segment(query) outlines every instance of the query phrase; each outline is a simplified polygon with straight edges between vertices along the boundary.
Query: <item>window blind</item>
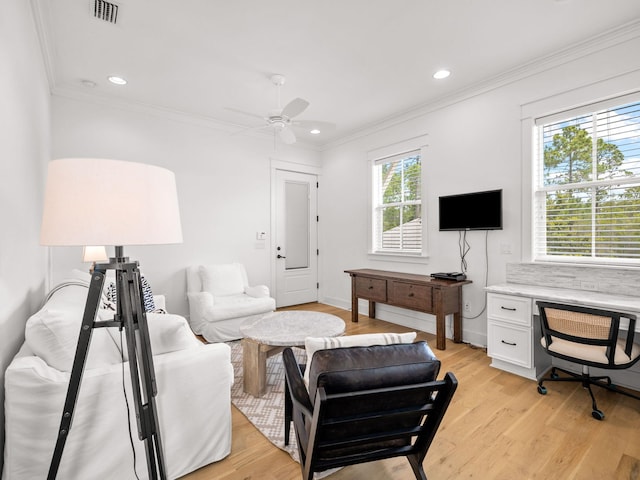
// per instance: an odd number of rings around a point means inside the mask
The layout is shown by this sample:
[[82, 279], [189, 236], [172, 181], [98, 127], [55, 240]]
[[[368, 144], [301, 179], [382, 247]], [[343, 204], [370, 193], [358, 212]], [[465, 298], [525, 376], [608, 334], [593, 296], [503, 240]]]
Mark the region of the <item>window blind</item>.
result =
[[622, 104], [611, 101], [593, 105], [588, 112], [583, 106], [578, 110], [536, 120], [535, 168], [534, 173], [533, 230], [534, 260], [557, 259], [576, 262], [640, 263], [640, 103], [636, 94], [636, 102]]

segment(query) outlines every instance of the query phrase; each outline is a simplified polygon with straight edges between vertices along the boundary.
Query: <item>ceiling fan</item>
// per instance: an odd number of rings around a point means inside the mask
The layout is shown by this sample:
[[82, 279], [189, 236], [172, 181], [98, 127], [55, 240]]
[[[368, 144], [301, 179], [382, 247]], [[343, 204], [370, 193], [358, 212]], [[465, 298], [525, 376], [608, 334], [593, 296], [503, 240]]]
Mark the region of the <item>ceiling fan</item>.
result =
[[320, 131], [335, 128], [334, 124], [327, 122], [307, 120], [308, 121], [294, 120], [294, 118], [304, 112], [309, 105], [309, 102], [301, 98], [296, 98], [283, 107], [281, 107], [280, 94], [281, 87], [285, 84], [286, 80], [285, 76], [280, 74], [275, 74], [270, 77], [271, 82], [277, 87], [277, 107], [269, 112], [268, 116], [262, 116], [228, 107], [228, 110], [261, 119], [265, 122], [261, 126], [247, 128], [237, 133], [267, 129], [271, 129], [285, 144], [292, 144], [296, 142], [296, 136], [292, 127], [308, 128], [311, 133], [320, 133]]

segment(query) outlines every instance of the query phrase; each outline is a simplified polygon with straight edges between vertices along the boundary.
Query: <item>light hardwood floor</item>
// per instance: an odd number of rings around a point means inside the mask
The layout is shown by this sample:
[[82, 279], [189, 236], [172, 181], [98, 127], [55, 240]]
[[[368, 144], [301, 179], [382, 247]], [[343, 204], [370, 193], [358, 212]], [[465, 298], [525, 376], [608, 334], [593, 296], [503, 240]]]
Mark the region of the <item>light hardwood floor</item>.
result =
[[[549, 384], [547, 396], [537, 394], [535, 382], [492, 368], [485, 350], [447, 340], [447, 350], [433, 350], [442, 362], [441, 375], [450, 370], [458, 377], [459, 387], [423, 464], [429, 480], [472, 479], [499, 479], [510, 480], [533, 479], [640, 480], [640, 401], [598, 389], [596, 393], [599, 407], [607, 416], [603, 422], [592, 419], [589, 395], [577, 384]], [[301, 478], [300, 467], [289, 455], [271, 444], [236, 408], [232, 406], [233, 426], [232, 453], [225, 459], [185, 476], [183, 480], [297, 480]], [[409, 480], [415, 479], [405, 458], [399, 458], [347, 467], [327, 478], [334, 480], [361, 479], [374, 480], [394, 479]], [[345, 320], [348, 334], [410, 331], [404, 327], [360, 315], [358, 324], [350, 321], [351, 312], [320, 304], [309, 304], [291, 308], [321, 311], [337, 315]], [[417, 338], [435, 344], [435, 335], [419, 333]]]

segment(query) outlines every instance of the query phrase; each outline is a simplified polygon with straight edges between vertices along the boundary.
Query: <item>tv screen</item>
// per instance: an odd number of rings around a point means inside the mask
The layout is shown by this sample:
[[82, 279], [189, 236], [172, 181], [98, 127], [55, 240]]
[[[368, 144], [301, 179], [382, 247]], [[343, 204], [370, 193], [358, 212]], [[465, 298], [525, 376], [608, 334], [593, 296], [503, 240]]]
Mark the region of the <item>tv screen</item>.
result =
[[439, 231], [458, 230], [491, 230], [502, 229], [502, 190], [492, 190], [439, 197]]

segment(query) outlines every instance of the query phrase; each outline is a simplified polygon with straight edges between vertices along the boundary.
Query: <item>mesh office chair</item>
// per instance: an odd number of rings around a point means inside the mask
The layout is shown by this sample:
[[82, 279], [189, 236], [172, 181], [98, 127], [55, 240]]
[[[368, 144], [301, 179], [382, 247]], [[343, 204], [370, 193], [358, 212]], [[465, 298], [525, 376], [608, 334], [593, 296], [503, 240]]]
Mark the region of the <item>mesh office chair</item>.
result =
[[[541, 379], [538, 384], [538, 392], [543, 395], [548, 392], [542, 383], [550, 381], [567, 381], [580, 382], [589, 391], [592, 401], [592, 416], [599, 420], [604, 419], [604, 413], [598, 409], [595, 397], [591, 389], [592, 384], [639, 400], [640, 397], [616, 387], [608, 376], [590, 376], [589, 367], [597, 367], [603, 369], [625, 369], [630, 367], [640, 359], [640, 344], [634, 342], [636, 316], [612, 311], [544, 302], [537, 302], [540, 314], [542, 334], [541, 343], [549, 355], [582, 365], [582, 374], [577, 374], [554, 366], [549, 377]], [[620, 336], [621, 317], [629, 320], [626, 338]], [[563, 372], [570, 377], [560, 377], [557, 372]]]

